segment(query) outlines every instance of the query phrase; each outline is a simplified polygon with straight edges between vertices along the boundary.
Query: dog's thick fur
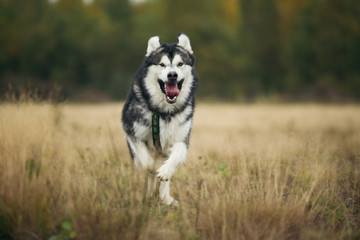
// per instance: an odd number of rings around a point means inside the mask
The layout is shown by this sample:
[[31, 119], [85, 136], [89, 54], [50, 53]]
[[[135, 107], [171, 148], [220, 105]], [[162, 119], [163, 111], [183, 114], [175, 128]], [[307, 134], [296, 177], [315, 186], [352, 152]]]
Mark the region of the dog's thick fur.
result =
[[[170, 180], [178, 167], [185, 162], [188, 149], [195, 103], [195, 93], [198, 83], [194, 67], [195, 58], [191, 47], [189, 38], [183, 34], [179, 34], [177, 43], [169, 44], [162, 44], [157, 36], [149, 38], [146, 55], [141, 66], [137, 72], [131, 86], [122, 114], [123, 128], [125, 132], [131, 156], [137, 168], [148, 172], [148, 182], [147, 195], [152, 196], [156, 189], [157, 181], [160, 181], [159, 188], [159, 195], [163, 203], [169, 205], [173, 204], [176, 205], [179, 203], [170, 196]], [[152, 132], [152, 116], [158, 113], [159, 119], [161, 148], [154, 147]], [[157, 165], [157, 160], [162, 160], [160, 165]]]

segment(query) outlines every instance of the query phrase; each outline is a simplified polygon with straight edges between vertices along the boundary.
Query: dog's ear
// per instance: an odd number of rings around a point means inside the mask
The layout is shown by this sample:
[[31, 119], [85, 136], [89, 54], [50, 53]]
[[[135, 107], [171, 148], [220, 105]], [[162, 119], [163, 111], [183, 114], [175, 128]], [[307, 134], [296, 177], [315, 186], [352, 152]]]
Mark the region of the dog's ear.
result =
[[178, 41], [177, 45], [183, 48], [191, 54], [193, 54], [192, 48], [191, 47], [189, 38], [184, 34], [182, 33], [180, 33], [178, 37]]
[[151, 37], [148, 42], [146, 57], [147, 57], [153, 52], [161, 46], [160, 39], [158, 36], [153, 36], [155, 37]]

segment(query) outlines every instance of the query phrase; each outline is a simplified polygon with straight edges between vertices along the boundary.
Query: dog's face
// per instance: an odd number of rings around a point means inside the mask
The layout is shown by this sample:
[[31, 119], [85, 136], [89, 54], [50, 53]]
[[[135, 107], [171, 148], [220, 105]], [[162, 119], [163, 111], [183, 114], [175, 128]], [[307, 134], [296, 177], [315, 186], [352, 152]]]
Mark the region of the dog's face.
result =
[[196, 86], [193, 68], [194, 62], [194, 58], [189, 39], [186, 35], [180, 34], [178, 38], [178, 43], [170, 44], [161, 44], [159, 37], [153, 37], [149, 39], [145, 61], [147, 68], [146, 76], [142, 84], [145, 86], [148, 97], [152, 105], [164, 110], [171, 110], [169, 109], [179, 107], [187, 102], [190, 93], [191, 95]]

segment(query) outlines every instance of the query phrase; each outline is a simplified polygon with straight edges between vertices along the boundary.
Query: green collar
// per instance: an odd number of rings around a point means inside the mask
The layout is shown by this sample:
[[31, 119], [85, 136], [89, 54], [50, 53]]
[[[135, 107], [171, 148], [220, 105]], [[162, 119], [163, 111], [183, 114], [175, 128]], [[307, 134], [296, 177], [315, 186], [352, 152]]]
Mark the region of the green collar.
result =
[[156, 149], [156, 150], [161, 152], [160, 135], [160, 127], [159, 118], [159, 114], [154, 113], [152, 116], [152, 133], [153, 143]]

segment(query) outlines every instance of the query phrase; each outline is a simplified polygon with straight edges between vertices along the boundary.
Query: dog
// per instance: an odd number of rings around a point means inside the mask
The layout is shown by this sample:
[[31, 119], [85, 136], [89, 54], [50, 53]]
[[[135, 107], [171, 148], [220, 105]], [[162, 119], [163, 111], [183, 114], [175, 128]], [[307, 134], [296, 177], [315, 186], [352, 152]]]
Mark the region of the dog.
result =
[[198, 79], [194, 68], [195, 58], [191, 47], [189, 38], [181, 32], [178, 36], [178, 42], [169, 44], [161, 43], [158, 36], [151, 37], [148, 41], [145, 57], [132, 82], [122, 113], [122, 122], [130, 154], [136, 167], [140, 170], [147, 172], [148, 183], [146, 196], [152, 197], [157, 190], [163, 204], [177, 206], [178, 202], [170, 194], [170, 180], [180, 165], [184, 164], [187, 155], [192, 127], [195, 104], [195, 94], [198, 84]]

